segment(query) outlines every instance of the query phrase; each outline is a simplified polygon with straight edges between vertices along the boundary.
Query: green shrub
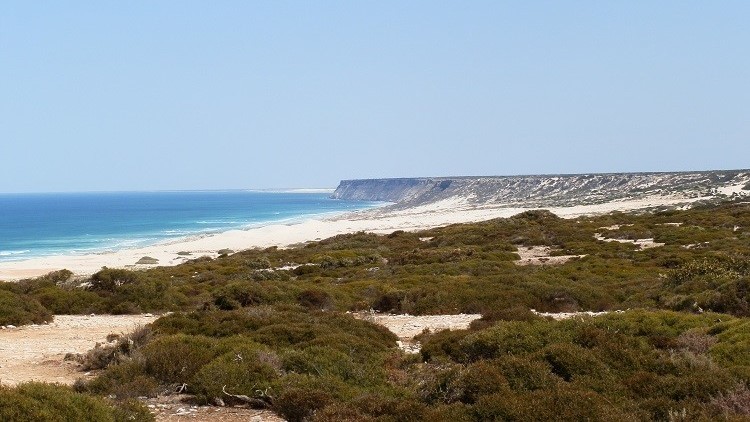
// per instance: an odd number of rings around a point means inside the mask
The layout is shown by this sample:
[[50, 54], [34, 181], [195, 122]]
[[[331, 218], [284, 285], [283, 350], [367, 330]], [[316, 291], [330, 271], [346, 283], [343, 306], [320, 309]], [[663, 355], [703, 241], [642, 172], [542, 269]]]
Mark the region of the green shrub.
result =
[[333, 402], [335, 398], [336, 388], [340, 383], [334, 380], [315, 377], [303, 376], [287, 377], [284, 383], [274, 401], [273, 410], [275, 411], [290, 422], [300, 422], [306, 420], [312, 416], [317, 410], [322, 409]]
[[72, 271], [65, 269], [53, 271], [43, 276], [43, 278], [48, 280], [53, 283], [58, 284], [67, 282], [73, 275]]
[[272, 351], [260, 345], [247, 342], [241, 346], [235, 348], [204, 365], [195, 375], [194, 380], [197, 389], [197, 393], [209, 400], [216, 397], [229, 401], [230, 397], [223, 394], [225, 389], [232, 394], [240, 394], [252, 397], [256, 396], [260, 399], [276, 378], [280, 375], [280, 365], [278, 356]]
[[111, 269], [106, 267], [92, 275], [90, 281], [92, 290], [96, 290], [113, 292], [118, 287], [126, 284], [135, 283], [138, 279], [138, 273], [123, 269]]
[[372, 422], [376, 421], [376, 418], [365, 414], [356, 408], [352, 407], [349, 403], [332, 403], [324, 408], [315, 411], [312, 420], [316, 422], [334, 422], [349, 421]]
[[750, 320], [744, 319], [722, 326], [723, 330], [716, 336], [718, 340], [717, 344], [710, 348], [710, 355], [720, 363], [726, 365], [750, 366], [750, 354], [746, 351], [750, 350]]
[[516, 391], [532, 391], [549, 389], [554, 387], [559, 383], [559, 379], [551, 371], [548, 365], [540, 362], [521, 357], [513, 356], [504, 356], [492, 361], [492, 364], [497, 367], [511, 388]]
[[358, 377], [358, 370], [362, 370], [349, 355], [329, 347], [313, 346], [298, 350], [290, 350], [285, 352], [282, 356], [282, 366], [284, 371], [292, 373], [312, 375], [336, 377], [345, 381], [356, 381]]
[[488, 327], [499, 321], [528, 321], [542, 320], [543, 318], [533, 313], [528, 307], [522, 306], [514, 306], [509, 308], [499, 309], [494, 309], [483, 312], [481, 319], [471, 322], [471, 328], [475, 330]]
[[297, 297], [298, 303], [302, 306], [306, 308], [323, 310], [328, 309], [332, 306], [332, 297], [326, 292], [319, 289], [308, 289], [299, 293]]
[[246, 282], [234, 282], [216, 290], [213, 294], [214, 298], [214, 303], [220, 310], [231, 310], [249, 306], [257, 305], [271, 302], [270, 294], [258, 283]]
[[149, 341], [152, 333], [150, 326], [139, 326], [126, 336], [117, 337], [115, 344], [110, 344], [100, 345], [98, 342], [95, 347], [87, 352], [82, 361], [82, 369], [87, 371], [92, 370], [103, 369], [114, 363], [118, 363], [128, 360], [135, 352]]
[[542, 359], [550, 366], [552, 373], [560, 377], [565, 381], [571, 381], [574, 377], [584, 375], [592, 376], [598, 379], [605, 378], [607, 370], [606, 366], [602, 363], [592, 351], [572, 344], [562, 343], [558, 343], [546, 347], [541, 352]]
[[[86, 392], [103, 395], [113, 395], [118, 399], [129, 397], [149, 396], [152, 391], [142, 391], [142, 386], [147, 385], [159, 384], [158, 380], [153, 379], [153, 383], [149, 383], [139, 378], [144, 377], [154, 378], [147, 375], [144, 363], [139, 360], [120, 361], [117, 364], [109, 366], [95, 378], [89, 381], [80, 379], [73, 385], [77, 392]], [[137, 387], [136, 390], [130, 391], [127, 386]]]
[[100, 313], [103, 309], [103, 299], [95, 293], [79, 288], [60, 288], [56, 286], [49, 286], [36, 291], [32, 294], [43, 306], [55, 314], [79, 314]]
[[463, 403], [468, 404], [474, 404], [480, 397], [498, 393], [510, 394], [510, 386], [500, 367], [484, 360], [470, 364], [459, 375], [455, 381], [453, 388], [460, 392], [459, 400]]
[[148, 374], [165, 383], [189, 383], [198, 371], [215, 357], [216, 353], [214, 349], [216, 342], [206, 337], [183, 335], [173, 335], [157, 338], [148, 344], [141, 350], [145, 364], [145, 369]]
[[132, 421], [140, 422], [153, 421], [153, 417], [143, 405], [132, 402], [110, 404], [103, 399], [74, 392], [67, 387], [33, 382], [20, 385], [14, 388], [6, 387], [0, 387], [0, 420], [11, 422], [40, 421], [66, 421], [75, 422], [87, 420], [107, 422]]
[[4, 290], [0, 290], [0, 325], [10, 325], [39, 324], [52, 321], [52, 313], [45, 308], [34, 298], [24, 295], [20, 295], [10, 291]]
[[519, 321], [501, 321], [489, 328], [466, 336], [459, 345], [460, 355], [454, 357], [460, 360], [473, 361], [480, 359], [490, 359], [509, 354], [533, 353], [550, 343], [570, 341], [570, 334], [557, 328], [555, 323], [544, 321], [523, 322]]
[[453, 363], [442, 363], [440, 364], [425, 364], [416, 366], [410, 369], [408, 373], [410, 388], [422, 402], [432, 405], [442, 403], [452, 403], [460, 400], [464, 392], [457, 386], [457, 380], [463, 370], [463, 366]]

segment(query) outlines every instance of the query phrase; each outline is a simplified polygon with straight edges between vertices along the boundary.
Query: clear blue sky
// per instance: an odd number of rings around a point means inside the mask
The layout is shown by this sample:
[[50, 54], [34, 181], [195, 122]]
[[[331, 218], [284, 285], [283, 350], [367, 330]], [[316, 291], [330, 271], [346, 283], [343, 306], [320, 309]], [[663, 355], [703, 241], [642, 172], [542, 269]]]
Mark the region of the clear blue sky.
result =
[[333, 187], [343, 178], [645, 171], [750, 168], [750, 7], [749, 1], [268, 1], [7, 1], [0, 2], [0, 192], [311, 187]]

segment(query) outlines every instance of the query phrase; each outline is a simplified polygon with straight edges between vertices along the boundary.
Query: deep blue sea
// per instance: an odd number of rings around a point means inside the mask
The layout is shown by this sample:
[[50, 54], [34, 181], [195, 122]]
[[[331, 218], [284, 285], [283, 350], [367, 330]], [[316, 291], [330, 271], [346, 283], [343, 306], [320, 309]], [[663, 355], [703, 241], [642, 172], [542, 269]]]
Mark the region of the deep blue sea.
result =
[[328, 199], [328, 193], [289, 193], [246, 191], [177, 191], [171, 192], [8, 194], [0, 194], [0, 261], [20, 260], [34, 257], [67, 254], [80, 254], [143, 246], [174, 238], [238, 228], [243, 228], [303, 219], [324, 214], [345, 212], [376, 206], [374, 203]]

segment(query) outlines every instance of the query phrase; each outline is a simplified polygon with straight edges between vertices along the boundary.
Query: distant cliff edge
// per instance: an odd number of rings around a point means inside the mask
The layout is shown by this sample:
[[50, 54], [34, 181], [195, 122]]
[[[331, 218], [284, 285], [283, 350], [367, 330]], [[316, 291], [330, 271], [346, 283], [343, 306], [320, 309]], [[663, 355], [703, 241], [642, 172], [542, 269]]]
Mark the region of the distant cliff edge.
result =
[[566, 206], [601, 203], [616, 200], [634, 199], [656, 196], [667, 196], [687, 198], [712, 197], [730, 197], [734, 195], [750, 195], [750, 170], [722, 170], [712, 171], [657, 173], [616, 173], [602, 174], [463, 177], [407, 178], [343, 180], [331, 197], [337, 199], [393, 202], [398, 204], [412, 206], [456, 198], [475, 204], [500, 204], [532, 206]]

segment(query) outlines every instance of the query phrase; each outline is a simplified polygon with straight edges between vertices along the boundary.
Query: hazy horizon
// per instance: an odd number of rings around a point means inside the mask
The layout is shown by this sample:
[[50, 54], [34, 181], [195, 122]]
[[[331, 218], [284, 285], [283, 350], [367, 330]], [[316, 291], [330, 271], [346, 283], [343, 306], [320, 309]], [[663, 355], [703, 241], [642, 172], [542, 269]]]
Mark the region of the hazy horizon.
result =
[[264, 2], [132, 2], [127, 4], [76, 1], [63, 3], [7, 2], [0, 4], [0, 140], [0, 192], [93, 192], [332, 188], [342, 179], [690, 171], [746, 168], [750, 149], [750, 88], [747, 83], [750, 4], [743, 2], [630, 2], [623, 4], [592, 2], [445, 2], [309, 3], [298, 1]]
[[[348, 180], [356, 180], [360, 178], [342, 178], [334, 186], [308, 187], [303, 186], [270, 188], [259, 187], [237, 188], [179, 189], [121, 190], [98, 190], [78, 191], [74, 190], [52, 191], [3, 192], [0, 195], [47, 194], [89, 194], [146, 193], [191, 192], [237, 192], [241, 191], [250, 192], [285, 193], [314, 193], [333, 192], [341, 181]], [[362, 179], [406, 179], [474, 178], [541, 176], [564, 176], [608, 174], [647, 173], [695, 173], [729, 171], [750, 171], [750, 168], [728, 168], [727, 169], [683, 170], [671, 172], [667, 171], [621, 172], [596, 172], [574, 173], [549, 173], [527, 174], [511, 174], [505, 175], [499, 174], [477, 175], [436, 175], [397, 177], [361, 178]]]

